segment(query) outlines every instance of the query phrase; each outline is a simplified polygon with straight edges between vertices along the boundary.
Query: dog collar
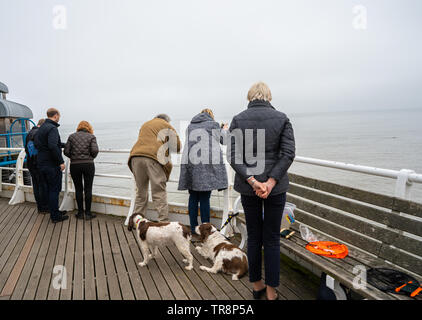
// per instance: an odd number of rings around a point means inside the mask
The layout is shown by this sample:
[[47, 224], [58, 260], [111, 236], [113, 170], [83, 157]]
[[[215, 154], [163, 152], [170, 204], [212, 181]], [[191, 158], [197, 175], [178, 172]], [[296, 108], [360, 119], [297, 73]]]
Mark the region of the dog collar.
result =
[[142, 216], [138, 216], [134, 218], [134, 222], [137, 229], [139, 225], [142, 221], [143, 220], [145, 220]]

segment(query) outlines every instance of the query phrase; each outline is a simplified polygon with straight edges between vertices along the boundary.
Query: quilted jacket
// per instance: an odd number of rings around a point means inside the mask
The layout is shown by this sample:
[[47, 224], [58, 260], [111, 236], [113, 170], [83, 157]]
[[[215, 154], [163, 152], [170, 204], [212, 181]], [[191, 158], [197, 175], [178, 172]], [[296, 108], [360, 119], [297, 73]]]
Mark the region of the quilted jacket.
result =
[[[236, 172], [234, 184], [234, 189], [242, 195], [254, 196], [255, 194], [252, 188], [246, 180], [250, 176], [255, 176], [256, 180], [262, 182], [267, 181], [269, 177], [273, 177], [277, 182], [270, 195], [274, 195], [286, 192], [289, 186], [289, 182], [287, 172], [295, 157], [295, 141], [293, 128], [287, 116], [283, 113], [277, 110], [268, 102], [260, 100], [256, 100], [249, 103], [247, 109], [234, 117], [229, 128], [231, 134], [235, 137], [239, 135], [240, 140], [236, 139], [230, 139], [230, 151], [227, 155], [229, 161], [232, 167]], [[265, 143], [264, 150], [259, 151], [257, 147], [259, 129], [264, 129], [265, 139]], [[246, 141], [246, 129], [252, 131], [252, 141]], [[246, 143], [252, 146], [252, 150], [245, 149]], [[236, 140], [243, 142], [240, 146], [236, 147]]]
[[67, 157], [71, 159], [71, 163], [86, 163], [93, 162], [97, 155], [99, 151], [98, 145], [96, 139], [94, 135], [87, 132], [87, 131], [82, 130], [74, 133], [70, 135], [65, 145], [64, 153]]

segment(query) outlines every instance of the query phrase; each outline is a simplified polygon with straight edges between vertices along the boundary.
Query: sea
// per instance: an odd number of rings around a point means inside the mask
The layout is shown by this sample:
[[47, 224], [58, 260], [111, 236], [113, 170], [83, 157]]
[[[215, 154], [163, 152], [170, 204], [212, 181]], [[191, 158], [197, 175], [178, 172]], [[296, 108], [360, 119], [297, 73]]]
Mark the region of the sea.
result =
[[[409, 169], [422, 175], [422, 107], [421, 109], [370, 111], [317, 112], [308, 113], [287, 114], [294, 128], [297, 156], [307, 157], [396, 170]], [[294, 162], [289, 171], [293, 173], [383, 194], [394, 195], [395, 180], [312, 165]], [[140, 127], [146, 120], [140, 115], [137, 121], [98, 123], [92, 122], [100, 149], [130, 149], [137, 139]], [[96, 173], [131, 175], [127, 166], [128, 154], [120, 154], [100, 153], [96, 160]], [[127, 180], [120, 179], [96, 177], [94, 184], [94, 193], [130, 197], [131, 185]], [[187, 205], [188, 192], [177, 190], [177, 182], [168, 182], [168, 201]], [[172, 122], [183, 142], [186, 127], [191, 119], [180, 119]], [[422, 203], [422, 184], [412, 184], [410, 194], [411, 200]], [[77, 124], [62, 124], [59, 129], [63, 142], [76, 128]], [[211, 206], [223, 207], [223, 192], [212, 192]], [[171, 175], [172, 180], [178, 180], [179, 169], [176, 165]], [[180, 163], [180, 156], [173, 156], [173, 162]], [[230, 123], [230, 119], [215, 119], [219, 122]]]

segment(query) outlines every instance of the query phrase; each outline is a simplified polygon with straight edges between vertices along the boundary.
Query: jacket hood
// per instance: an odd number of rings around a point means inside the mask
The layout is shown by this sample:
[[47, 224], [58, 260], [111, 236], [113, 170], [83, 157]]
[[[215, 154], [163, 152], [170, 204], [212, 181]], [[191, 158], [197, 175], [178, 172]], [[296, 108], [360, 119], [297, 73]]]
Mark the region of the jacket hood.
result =
[[214, 120], [209, 114], [204, 112], [205, 113], [200, 113], [193, 117], [193, 120], [192, 118], [191, 123], [199, 123], [207, 121], [214, 121]]

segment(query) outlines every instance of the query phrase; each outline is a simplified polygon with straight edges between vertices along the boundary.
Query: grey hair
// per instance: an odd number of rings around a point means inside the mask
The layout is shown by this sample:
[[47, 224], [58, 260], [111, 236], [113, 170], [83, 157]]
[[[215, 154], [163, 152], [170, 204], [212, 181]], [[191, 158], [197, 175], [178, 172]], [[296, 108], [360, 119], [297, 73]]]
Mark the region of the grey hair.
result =
[[170, 117], [166, 114], [158, 114], [155, 118], [163, 119], [164, 120], [168, 122], [172, 121], [171, 120]]

